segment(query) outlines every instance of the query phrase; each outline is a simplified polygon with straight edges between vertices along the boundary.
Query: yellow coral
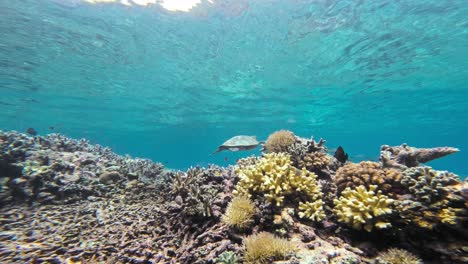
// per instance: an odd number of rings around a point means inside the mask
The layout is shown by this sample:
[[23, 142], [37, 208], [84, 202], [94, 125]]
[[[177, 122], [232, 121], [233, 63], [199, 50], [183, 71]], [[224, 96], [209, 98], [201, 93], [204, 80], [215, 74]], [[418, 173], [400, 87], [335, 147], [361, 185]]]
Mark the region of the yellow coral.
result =
[[253, 216], [255, 213], [255, 206], [253, 202], [249, 199], [240, 195], [239, 197], [234, 197], [228, 206], [225, 213], [222, 218], [222, 221], [228, 225], [239, 228], [244, 228], [251, 224], [253, 220]]
[[270, 233], [265, 232], [261, 232], [250, 236], [244, 239], [245, 250], [244, 257], [245, 263], [270, 263], [274, 259], [276, 260], [281, 258], [285, 258], [289, 254], [295, 251], [295, 247], [291, 243], [285, 239], [279, 238]]
[[354, 189], [347, 188], [342, 192], [342, 196], [334, 200], [335, 206], [333, 210], [336, 214], [338, 218], [338, 221], [346, 223], [359, 230], [363, 228], [367, 231], [370, 232], [374, 226], [379, 229], [390, 227], [390, 223], [384, 221], [378, 217], [383, 215], [392, 213], [391, 205], [393, 204], [394, 200], [384, 195], [379, 190], [376, 194], [374, 191], [378, 188], [374, 185], [370, 185], [368, 190], [362, 185]]
[[[258, 160], [254, 166], [250, 166], [243, 168], [237, 170], [240, 180], [236, 187], [235, 194], [240, 195], [250, 195], [253, 193], [263, 193], [268, 200], [274, 202], [277, 206], [281, 206], [285, 196], [294, 193], [303, 193], [307, 195], [310, 200], [314, 201], [320, 200], [322, 195], [320, 186], [316, 181], [316, 175], [304, 169], [300, 171], [293, 167], [289, 155], [282, 153], [271, 153]], [[323, 215], [323, 207], [318, 205], [322, 205], [322, 203], [317, 203], [316, 208], [318, 216]]]
[[[315, 174], [304, 169], [300, 171], [293, 167], [289, 155], [282, 153], [270, 153], [256, 161], [255, 165], [239, 168], [236, 171], [240, 179], [234, 191], [234, 195], [239, 195], [251, 197], [252, 194], [257, 193], [262, 194], [266, 197], [268, 201], [274, 202], [277, 206], [281, 206], [284, 200], [285, 196], [292, 194], [305, 194], [311, 202], [321, 200], [322, 194], [320, 185], [317, 183]], [[316, 207], [316, 209], [323, 213], [323, 207]]]
[[293, 132], [286, 130], [281, 130], [275, 132], [270, 135], [265, 143], [264, 149], [265, 148], [266, 153], [281, 152], [287, 152], [289, 146], [290, 146], [295, 143], [296, 140], [294, 135]]
[[300, 202], [299, 207], [300, 212], [299, 213], [299, 217], [302, 218], [308, 218], [312, 220], [319, 221], [323, 220], [326, 216], [323, 210], [323, 206], [324, 204], [322, 200], [317, 200], [313, 202], [308, 202], [304, 203]]
[[438, 214], [438, 216], [441, 222], [447, 224], [451, 225], [455, 225], [457, 221], [456, 220], [456, 213], [454, 208], [444, 208], [446, 209], [442, 209]]

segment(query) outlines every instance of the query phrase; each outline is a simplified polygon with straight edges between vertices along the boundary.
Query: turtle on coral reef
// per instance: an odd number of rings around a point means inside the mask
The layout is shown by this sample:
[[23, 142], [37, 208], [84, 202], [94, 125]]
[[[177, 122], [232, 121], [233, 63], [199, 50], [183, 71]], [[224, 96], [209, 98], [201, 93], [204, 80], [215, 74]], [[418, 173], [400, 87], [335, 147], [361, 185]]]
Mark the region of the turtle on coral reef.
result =
[[238, 135], [240, 136], [235, 136], [229, 139], [219, 146], [217, 150], [212, 153], [213, 154], [220, 152], [224, 150], [236, 151], [245, 150], [250, 150], [255, 148], [264, 143], [265, 142], [257, 141], [256, 136], [252, 136]]

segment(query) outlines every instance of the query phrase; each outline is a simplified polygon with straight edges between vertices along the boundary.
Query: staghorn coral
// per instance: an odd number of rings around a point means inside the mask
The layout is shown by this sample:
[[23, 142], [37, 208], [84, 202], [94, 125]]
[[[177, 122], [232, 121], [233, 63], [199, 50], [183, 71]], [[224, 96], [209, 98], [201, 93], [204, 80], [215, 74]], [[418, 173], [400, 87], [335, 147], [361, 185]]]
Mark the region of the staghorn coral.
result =
[[378, 190], [380, 190], [384, 193], [400, 192], [402, 188], [400, 183], [401, 173], [395, 169], [383, 169], [379, 163], [370, 161], [363, 161], [359, 163], [349, 163], [338, 169], [336, 173], [335, 179], [337, 186], [338, 193], [340, 193], [347, 187], [354, 188], [361, 185], [370, 185], [368, 184], [376, 185]]
[[272, 153], [287, 152], [289, 146], [290, 146], [296, 142], [296, 139], [294, 135], [291, 131], [285, 130], [280, 130], [271, 134], [268, 138], [265, 143], [264, 148], [267, 153]]
[[233, 198], [233, 200], [229, 204], [224, 215], [223, 214], [222, 221], [226, 224], [240, 229], [245, 228], [250, 225], [253, 221], [253, 217], [255, 213], [255, 204], [249, 199], [242, 196], [238, 196]]
[[354, 189], [346, 188], [342, 193], [340, 198], [335, 200], [335, 206], [333, 210], [337, 216], [339, 222], [347, 223], [349, 225], [358, 230], [364, 229], [369, 232], [373, 229], [374, 226], [379, 229], [390, 227], [391, 223], [384, 221], [383, 216], [392, 213], [391, 205], [393, 204], [394, 200], [382, 194], [382, 191], [375, 192], [378, 186], [370, 185], [368, 190], [362, 185]]
[[222, 180], [222, 177], [218, 176], [216, 169], [212, 171], [203, 169], [199, 167], [193, 167], [188, 169], [185, 173], [181, 172], [176, 172], [170, 180], [170, 189], [167, 194], [166, 200], [174, 200], [179, 206], [175, 208], [181, 208], [185, 216], [191, 216], [212, 217], [212, 203], [218, 193], [222, 191], [223, 186], [216, 182]]
[[377, 263], [380, 264], [423, 264], [422, 260], [408, 251], [406, 250], [394, 248], [391, 248], [386, 251], [379, 254], [378, 256]]
[[279, 238], [270, 233], [266, 232], [260, 232], [260, 233], [249, 236], [244, 239], [244, 244], [245, 248], [244, 259], [245, 263], [272, 263], [273, 260], [285, 259], [287, 255], [291, 254], [296, 250], [294, 246], [290, 242], [285, 239]]
[[383, 164], [384, 167], [390, 167], [400, 169], [405, 169], [408, 167], [417, 167], [421, 163], [425, 163], [430, 161], [459, 151], [459, 149], [451, 147], [423, 148], [419, 148], [411, 147], [404, 143], [399, 146], [395, 146], [391, 147], [387, 145], [381, 145], [380, 160]]
[[316, 175], [304, 169], [300, 171], [291, 165], [290, 155], [282, 153], [269, 153], [257, 161], [256, 165], [238, 169], [237, 173], [240, 179], [233, 193], [236, 195], [244, 195], [250, 197], [254, 194], [263, 194], [268, 201], [273, 202], [279, 207], [283, 203], [285, 196], [293, 194], [298, 195], [302, 194], [306, 196], [308, 200], [313, 202], [321, 199], [322, 196], [321, 187], [316, 180]]
[[410, 192], [416, 196], [417, 200], [421, 201], [425, 203], [432, 203], [439, 200], [443, 197], [448, 193], [449, 193], [446, 187], [459, 184], [461, 183], [457, 175], [450, 173], [446, 171], [438, 171], [434, 170], [430, 167], [416, 167], [407, 169], [402, 173], [402, 177], [401, 182]]

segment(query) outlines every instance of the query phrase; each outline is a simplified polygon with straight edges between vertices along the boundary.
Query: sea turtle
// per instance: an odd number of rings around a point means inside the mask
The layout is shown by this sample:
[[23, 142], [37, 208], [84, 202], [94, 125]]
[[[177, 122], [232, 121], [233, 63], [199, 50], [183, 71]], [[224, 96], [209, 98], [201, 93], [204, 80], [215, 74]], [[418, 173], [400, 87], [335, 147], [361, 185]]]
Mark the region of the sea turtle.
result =
[[238, 135], [240, 136], [235, 136], [226, 141], [221, 145], [220, 145], [216, 151], [211, 154], [214, 154], [224, 150], [236, 151], [253, 149], [265, 142], [259, 142], [256, 138], [256, 136], [252, 136]]

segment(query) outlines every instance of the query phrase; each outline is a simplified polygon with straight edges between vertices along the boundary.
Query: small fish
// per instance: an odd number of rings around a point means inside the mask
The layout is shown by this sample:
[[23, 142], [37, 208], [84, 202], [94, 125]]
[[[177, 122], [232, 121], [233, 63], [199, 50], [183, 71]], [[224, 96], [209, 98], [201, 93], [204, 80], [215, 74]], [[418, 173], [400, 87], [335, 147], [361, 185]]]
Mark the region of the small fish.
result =
[[348, 159], [348, 154], [344, 152], [344, 150], [340, 145], [335, 152], [334, 155], [334, 156], [337, 160], [343, 163], [345, 163]]
[[26, 133], [33, 136], [37, 135], [37, 131], [33, 128], [28, 128], [26, 131]]
[[228, 157], [224, 157], [224, 161], [228, 162], [229, 160], [229, 158]]
[[49, 126], [49, 130], [54, 130], [54, 126]]

